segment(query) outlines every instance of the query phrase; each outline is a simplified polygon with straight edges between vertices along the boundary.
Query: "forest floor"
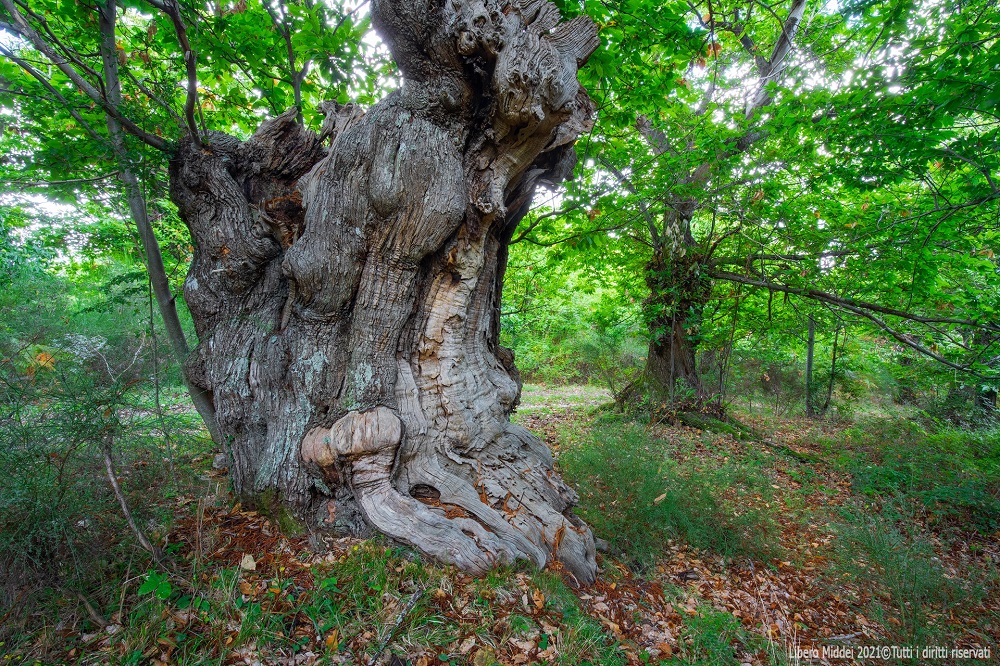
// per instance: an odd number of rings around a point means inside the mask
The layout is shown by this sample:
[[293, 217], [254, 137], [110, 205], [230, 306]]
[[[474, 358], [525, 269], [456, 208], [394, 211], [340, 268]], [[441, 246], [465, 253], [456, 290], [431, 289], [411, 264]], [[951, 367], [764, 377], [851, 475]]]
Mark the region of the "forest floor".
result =
[[[195, 484], [161, 503], [162, 529], [153, 532], [168, 558], [158, 566], [134, 556], [92, 594], [54, 594], [46, 605], [0, 607], [0, 622], [20, 623], [0, 644], [1, 663], [262, 664], [379, 664], [421, 666], [444, 664], [715, 664], [992, 663], [1000, 637], [1000, 535], [990, 517], [975, 514], [975, 502], [920, 495], [927, 474], [942, 474], [934, 458], [914, 458], [898, 447], [912, 430], [862, 431], [852, 424], [748, 414], [738, 415], [760, 435], [750, 440], [666, 422], [638, 422], [602, 409], [608, 393], [594, 387], [526, 387], [516, 419], [546, 439], [566, 479], [581, 493], [580, 512], [604, 543], [598, 582], [582, 588], [556, 565], [539, 572], [527, 566], [506, 567], [479, 580], [423, 561], [414, 552], [381, 541], [283, 534], [274, 520], [233, 503], [207, 452], [177, 461], [197, 470]], [[934, 476], [928, 483], [960, 495], [966, 487]], [[964, 455], [951, 440], [941, 445], [949, 456]], [[938, 645], [946, 652], [920, 653]]]

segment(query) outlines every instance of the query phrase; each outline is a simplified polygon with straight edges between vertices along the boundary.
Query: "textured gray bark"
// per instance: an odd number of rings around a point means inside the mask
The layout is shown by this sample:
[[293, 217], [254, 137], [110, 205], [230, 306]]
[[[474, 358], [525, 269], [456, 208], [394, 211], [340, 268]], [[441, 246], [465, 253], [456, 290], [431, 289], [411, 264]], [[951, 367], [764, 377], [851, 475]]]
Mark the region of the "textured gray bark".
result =
[[563, 23], [554, 5], [536, 0], [373, 1], [373, 24], [391, 50], [405, 79], [402, 88], [367, 111], [330, 104], [319, 136], [299, 127], [294, 109], [266, 123], [245, 143], [221, 134], [208, 135], [204, 149], [185, 143], [171, 166], [172, 195], [195, 238], [196, 252], [184, 291], [201, 339], [186, 368], [191, 381], [213, 393], [219, 426], [232, 442], [232, 481], [243, 496], [273, 496], [324, 526], [355, 531], [372, 528], [473, 573], [522, 557], [542, 565], [555, 556], [585, 584], [595, 578], [594, 543], [589, 528], [569, 512], [577, 497], [554, 472], [551, 454], [535, 435], [508, 420], [519, 398], [520, 384], [511, 353], [498, 345], [499, 303], [508, 243], [538, 184], [561, 182], [575, 165], [572, 142], [590, 127], [594, 107], [576, 80], [576, 71], [598, 44], [595, 26], [585, 16]]

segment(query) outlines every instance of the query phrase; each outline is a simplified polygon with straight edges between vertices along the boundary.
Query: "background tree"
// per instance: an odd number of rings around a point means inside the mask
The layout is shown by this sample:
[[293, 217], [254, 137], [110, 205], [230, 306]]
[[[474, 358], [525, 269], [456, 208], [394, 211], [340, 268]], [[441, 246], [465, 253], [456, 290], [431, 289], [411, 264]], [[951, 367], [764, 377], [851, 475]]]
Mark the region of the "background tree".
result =
[[[995, 221], [996, 121], [989, 107], [997, 92], [989, 73], [997, 55], [995, 15], [985, 4], [958, 3], [932, 8], [919, 3], [853, 4], [838, 8], [791, 1], [782, 7], [744, 2], [667, 8], [687, 20], [657, 21], [656, 26], [675, 25], [678, 48], [650, 51], [644, 71], [588, 69], [589, 87], [604, 97], [599, 121], [586, 146], [596, 165], [579, 187], [570, 190], [562, 208], [576, 220], [577, 232], [593, 236], [606, 260], [616, 257], [644, 273], [648, 291], [644, 311], [651, 338], [642, 388], [656, 398], [702, 406], [716, 401], [704, 378], [713, 370], [696, 366], [698, 343], [715, 334], [705, 326], [706, 307], [725, 294], [736, 293], [737, 306], [722, 308], [737, 317], [739, 299], [760, 288], [782, 299], [810, 302], [890, 336], [894, 341], [973, 377], [993, 377], [991, 344], [971, 345], [971, 330], [995, 330]], [[630, 5], [610, 3], [591, 8], [606, 31], [642, 32], [648, 13]], [[541, 224], [527, 238], [548, 243], [568, 234]], [[630, 50], [632, 41], [610, 37], [611, 49]], [[614, 254], [607, 246], [619, 243], [629, 248]], [[745, 289], [732, 293], [726, 283], [740, 283]], [[635, 50], [643, 54], [646, 45], [639, 36]]]

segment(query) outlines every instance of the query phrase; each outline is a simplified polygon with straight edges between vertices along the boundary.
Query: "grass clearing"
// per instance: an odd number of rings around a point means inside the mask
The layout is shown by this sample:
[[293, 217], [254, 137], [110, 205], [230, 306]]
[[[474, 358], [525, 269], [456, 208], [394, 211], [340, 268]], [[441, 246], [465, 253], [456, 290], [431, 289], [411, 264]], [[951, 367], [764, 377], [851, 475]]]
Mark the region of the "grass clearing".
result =
[[614, 553], [637, 565], [648, 565], [662, 554], [661, 546], [667, 539], [681, 539], [693, 546], [726, 556], [747, 556], [767, 559], [776, 554], [774, 524], [765, 513], [744, 501], [748, 496], [760, 496], [759, 474], [748, 466], [736, 462], [713, 470], [697, 465], [694, 458], [679, 462], [677, 454], [691, 448], [691, 443], [672, 446], [663, 440], [652, 439], [641, 425], [622, 420], [598, 425], [561, 448], [560, 465], [567, 480], [578, 489], [581, 497], [580, 514], [594, 529], [596, 534], [608, 540]]

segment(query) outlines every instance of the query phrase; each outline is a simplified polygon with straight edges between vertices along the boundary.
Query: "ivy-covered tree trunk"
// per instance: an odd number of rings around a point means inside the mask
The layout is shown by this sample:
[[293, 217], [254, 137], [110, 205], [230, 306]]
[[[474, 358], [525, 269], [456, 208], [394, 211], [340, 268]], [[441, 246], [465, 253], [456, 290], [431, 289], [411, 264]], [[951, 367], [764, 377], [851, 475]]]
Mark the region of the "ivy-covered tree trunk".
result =
[[[711, 294], [711, 282], [708, 278], [703, 256], [691, 232], [691, 221], [699, 202], [694, 197], [687, 197], [669, 202], [664, 221], [664, 233], [656, 239], [653, 256], [646, 268], [646, 281], [651, 293], [643, 304], [650, 333], [650, 341], [644, 375], [651, 399], [695, 406], [703, 406], [710, 398], [697, 369], [696, 354], [703, 313]], [[702, 179], [707, 170], [696, 170], [692, 178]]]
[[[646, 280], [651, 292], [644, 305], [651, 338], [644, 376], [652, 400], [668, 400], [682, 407], [710, 408], [721, 411], [718, 401], [713, 404], [697, 370], [696, 352], [702, 324], [702, 316], [711, 294], [711, 278], [708, 271], [711, 252], [701, 249], [693, 236], [691, 224], [695, 214], [707, 201], [707, 186], [725, 160], [744, 154], [753, 144], [768, 136], [765, 130], [751, 129], [734, 141], [728, 149], [694, 162], [695, 166], [683, 172], [677, 180], [678, 189], [664, 197], [662, 234], [647, 209], [643, 208], [649, 225], [654, 257], [647, 267]], [[780, 80], [790, 60], [789, 54], [806, 8], [807, 0], [793, 0], [769, 59], [764, 58], [747, 34], [738, 17], [711, 26], [730, 32], [752, 56], [758, 76], [757, 86], [746, 107], [745, 117], [749, 120], [772, 103], [773, 84]], [[648, 117], [638, 116], [636, 127], [656, 155], [687, 153], [703, 150], [689, 135], [682, 150], [671, 146], [671, 138]], [[695, 119], [709, 111], [717, 91], [714, 77], [701, 103], [693, 113]]]
[[703, 404], [710, 397], [698, 372], [696, 361], [697, 344], [702, 321], [702, 315], [711, 291], [711, 285], [700, 272], [701, 264], [696, 260], [677, 259], [666, 263], [655, 258], [647, 269], [647, 283], [650, 289], [650, 295], [645, 302], [651, 335], [645, 371], [646, 379], [653, 398], [685, 403]]
[[537, 0], [374, 0], [371, 9], [374, 25], [393, 53], [404, 80], [402, 88], [368, 110], [330, 104], [319, 135], [298, 126], [295, 108], [265, 124], [245, 143], [223, 134], [209, 134], [202, 147], [187, 142], [171, 164], [172, 195], [196, 242], [196, 253], [184, 290], [201, 340], [186, 369], [193, 382], [213, 394], [219, 426], [231, 442], [231, 476], [238, 495], [286, 507], [321, 526], [357, 532], [373, 529], [474, 573], [523, 557], [541, 566], [555, 556], [583, 583], [595, 579], [594, 542], [589, 528], [569, 511], [577, 498], [554, 471], [551, 454], [538, 438], [508, 420], [519, 399], [520, 383], [511, 352], [498, 345], [499, 305], [508, 243], [538, 184], [559, 182], [570, 175], [576, 158], [571, 144], [591, 125], [594, 106], [576, 80], [577, 69], [597, 46], [596, 28], [586, 16], [563, 22], [554, 4]]

